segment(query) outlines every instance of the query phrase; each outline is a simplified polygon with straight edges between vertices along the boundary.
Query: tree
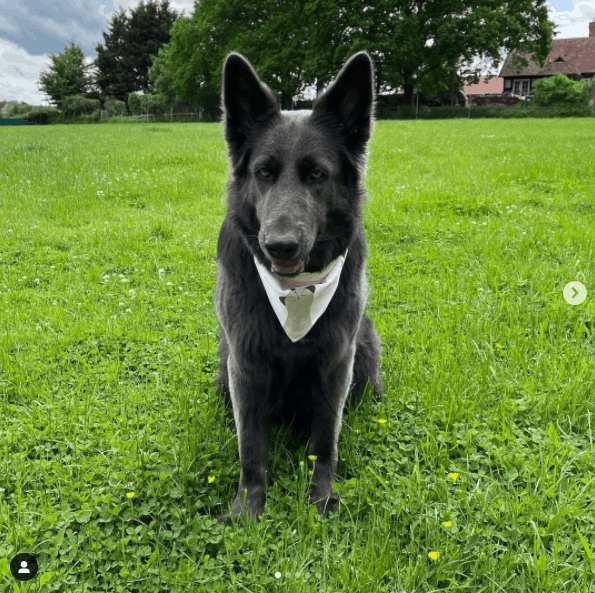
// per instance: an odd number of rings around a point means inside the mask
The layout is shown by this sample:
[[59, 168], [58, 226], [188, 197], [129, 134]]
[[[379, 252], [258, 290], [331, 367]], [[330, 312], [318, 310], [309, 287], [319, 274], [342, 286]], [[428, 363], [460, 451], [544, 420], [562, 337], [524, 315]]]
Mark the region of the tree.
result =
[[177, 12], [171, 10], [169, 6], [169, 0], [162, 0], [160, 5], [154, 0], [149, 0], [145, 5], [142, 1], [132, 12], [129, 25], [128, 40], [134, 55], [134, 64], [137, 74], [137, 83], [141, 91], [148, 92], [150, 86], [149, 69], [152, 63], [152, 56], [157, 55], [161, 46], [170, 42], [170, 31], [178, 16]]
[[99, 44], [96, 49], [98, 54], [95, 64], [97, 69], [96, 82], [104, 94], [111, 95], [127, 103], [129, 92], [147, 91], [150, 85], [148, 72], [151, 65], [151, 56], [157, 55], [160, 47], [170, 41], [170, 30], [178, 15], [169, 9], [169, 0], [162, 0], [161, 5], [155, 0], [150, 0], [145, 4], [142, 0], [129, 17], [122, 8], [111, 20], [108, 33], [103, 33], [105, 45]]
[[416, 0], [374, 0], [367, 11], [357, 10], [357, 0], [342, 0], [345, 9], [340, 18], [342, 30], [352, 30], [352, 49], [360, 49], [368, 45], [376, 61], [378, 79], [392, 88], [403, 87], [406, 102], [413, 104], [413, 94], [428, 77], [433, 77], [437, 90], [449, 88], [453, 64], [457, 64], [465, 76], [479, 77], [481, 67], [470, 65], [475, 58], [489, 59], [495, 68], [502, 62], [504, 52], [517, 51], [532, 54], [542, 65], [551, 49], [553, 25], [548, 19], [547, 0], [511, 0], [503, 4], [500, 0], [434, 0], [430, 2], [420, 2]]
[[587, 85], [584, 81], [575, 81], [571, 80], [565, 75], [558, 72], [554, 76], [538, 80], [533, 89], [533, 102], [536, 106], [549, 107], [587, 107], [591, 98], [590, 91]]
[[83, 94], [92, 82], [86, 73], [90, 67], [84, 63], [85, 57], [80, 46], [76, 46], [71, 39], [70, 47], [66, 46], [63, 54], [50, 54], [49, 56], [52, 61], [49, 72], [42, 72], [38, 83], [38, 88], [47, 95], [51, 102], [60, 107], [65, 97], [75, 95]]
[[170, 44], [164, 44], [159, 50], [157, 55], [152, 56], [152, 64], [149, 70], [149, 77], [152, 92], [160, 96], [166, 102], [170, 104], [174, 102], [177, 98], [173, 88], [173, 77], [169, 62], [169, 56]]
[[96, 73], [96, 84], [104, 94], [113, 96], [122, 101], [129, 92], [136, 90], [136, 74], [133, 70], [131, 57], [126, 37], [129, 19], [123, 8], [112, 17], [108, 33], [102, 33], [105, 41], [105, 49], [100, 43], [96, 48], [98, 54], [95, 61]]
[[201, 104], [208, 103], [215, 113], [219, 101], [221, 72], [224, 57], [230, 50], [245, 54], [272, 90], [281, 95], [283, 107], [290, 105], [288, 100], [313, 83], [319, 91], [332, 79], [349, 56], [362, 49], [368, 50], [376, 63], [376, 93], [403, 86], [406, 101], [413, 105], [414, 90], [453, 90], [460, 74], [478, 77], [482, 66], [470, 66], [476, 57], [490, 60], [495, 68], [503, 60], [503, 52], [517, 51], [533, 55], [540, 63], [544, 62], [551, 47], [553, 25], [548, 19], [547, 0], [511, 0], [503, 4], [498, 0], [434, 0], [430, 2], [415, 0], [320, 0], [258, 0], [248, 3], [243, 0], [201, 0], [191, 18], [179, 19], [172, 29], [171, 49], [168, 60], [172, 75], [172, 84], [180, 98]]
[[248, 3], [243, 0], [201, 0], [191, 18], [179, 18], [172, 29], [168, 63], [172, 76], [172, 86], [176, 95], [184, 101], [203, 107], [208, 118], [216, 119], [220, 116], [219, 109], [223, 61], [228, 52], [233, 50], [245, 54], [258, 69], [259, 75], [266, 79], [271, 89], [279, 94], [284, 108], [291, 108], [291, 99], [306, 88], [310, 81], [305, 78], [305, 63], [308, 53], [307, 47], [309, 23], [304, 18], [304, 11], [309, 0], [258, 0]]

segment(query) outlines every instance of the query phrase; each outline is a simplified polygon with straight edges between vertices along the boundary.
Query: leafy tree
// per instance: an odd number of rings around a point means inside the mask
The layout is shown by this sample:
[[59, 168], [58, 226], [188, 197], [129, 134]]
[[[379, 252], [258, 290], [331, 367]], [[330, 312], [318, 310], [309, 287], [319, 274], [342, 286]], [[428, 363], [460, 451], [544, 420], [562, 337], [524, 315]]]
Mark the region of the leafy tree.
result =
[[76, 46], [71, 39], [70, 47], [66, 46], [63, 54], [49, 54], [52, 63], [48, 72], [42, 72], [39, 79], [38, 88], [47, 95], [52, 103], [61, 107], [65, 97], [84, 93], [92, 81], [86, 74], [90, 66], [84, 63], [84, 55], [80, 46]]
[[192, 16], [178, 20], [173, 28], [168, 62], [172, 75], [172, 86], [177, 94], [185, 100], [207, 106], [212, 113], [217, 113], [223, 60], [228, 51], [238, 51], [247, 56], [273, 91], [281, 95], [283, 106], [288, 107], [288, 100], [313, 83], [319, 90], [329, 82], [349, 56], [361, 49], [367, 49], [375, 60], [377, 92], [404, 87], [406, 101], [412, 104], [414, 91], [423, 87], [425, 92], [447, 90], [453, 93], [457, 79], [452, 69], [460, 69], [465, 76], [479, 77], [481, 66], [471, 67], [471, 61], [477, 57], [490, 60], [495, 68], [503, 60], [503, 52], [514, 51], [531, 54], [542, 64], [550, 51], [553, 26], [548, 17], [546, 0], [511, 0], [503, 5], [499, 0], [435, 0], [428, 2], [413, 0], [373, 0], [363, 3], [359, 0], [255, 0], [249, 3], [244, 0], [201, 0]]
[[541, 79], [535, 84], [533, 91], [533, 102], [536, 106], [549, 107], [585, 107], [589, 105], [589, 101], [591, 97], [587, 84], [583, 81], [573, 81], [563, 74], [558, 72], [554, 76]]
[[[548, 19], [547, 0], [512, 0], [503, 4], [500, 0], [434, 0], [430, 2], [419, 2], [415, 0], [374, 0], [367, 11], [358, 10], [356, 0], [343, 0], [346, 8], [341, 17], [340, 28], [354, 31], [351, 35], [353, 49], [369, 47], [376, 61], [378, 78], [392, 88], [404, 87], [405, 101], [413, 104], [413, 93], [429, 77], [433, 77], [436, 90], [449, 89], [453, 64], [459, 64], [465, 76], [479, 77], [480, 66], [472, 67], [471, 62], [477, 57], [490, 60], [495, 68], [503, 60], [503, 52], [517, 51], [532, 54], [543, 65], [551, 47], [553, 25]], [[363, 14], [365, 18], [358, 24]]]
[[145, 92], [149, 92], [150, 82], [148, 73], [152, 62], [151, 56], [158, 54], [160, 47], [170, 42], [170, 29], [178, 17], [177, 12], [171, 10], [169, 6], [169, 0], [162, 0], [160, 5], [154, 0], [149, 0], [146, 4], [142, 2], [132, 12], [129, 25], [128, 40], [134, 55], [134, 66], [137, 72], [139, 89]]
[[108, 33], [103, 32], [105, 49], [101, 43], [96, 47], [97, 57], [95, 61], [96, 71], [96, 76], [95, 80], [97, 85], [105, 95], [111, 95], [121, 99], [136, 89], [136, 75], [132, 68], [131, 58], [126, 37], [129, 19], [123, 8], [112, 17]]
[[258, 69], [260, 74], [274, 91], [280, 94], [285, 108], [290, 108], [290, 99], [306, 88], [311, 82], [305, 78], [305, 62], [307, 54], [308, 29], [310, 25], [304, 17], [304, 11], [309, 0], [258, 0], [248, 3], [243, 0], [202, 0], [191, 18], [179, 18], [172, 29], [168, 61], [172, 77], [172, 86], [176, 95], [189, 103], [202, 106], [210, 119], [218, 118], [221, 86], [221, 77], [224, 58], [229, 51], [237, 51], [247, 56]]
[[589, 103], [592, 107], [595, 103], [595, 78], [590, 78], [592, 79], [584, 80], [590, 99]]
[[151, 85], [151, 90], [162, 98], [167, 103], [173, 103], [177, 98], [173, 88], [173, 77], [171, 68], [169, 62], [169, 58], [170, 44], [164, 44], [159, 50], [157, 55], [152, 56], [152, 64], [149, 69], [149, 78]]
[[129, 17], [122, 8], [111, 20], [108, 33], [103, 33], [105, 45], [99, 44], [96, 49], [98, 54], [95, 64], [97, 69], [96, 82], [104, 94], [111, 95], [127, 103], [129, 92], [148, 91], [150, 83], [148, 74], [152, 55], [157, 55], [161, 45], [168, 43], [170, 39], [170, 30], [178, 15], [169, 9], [169, 0], [162, 0], [161, 5], [155, 0], [148, 0], [147, 4], [142, 2], [132, 11]]

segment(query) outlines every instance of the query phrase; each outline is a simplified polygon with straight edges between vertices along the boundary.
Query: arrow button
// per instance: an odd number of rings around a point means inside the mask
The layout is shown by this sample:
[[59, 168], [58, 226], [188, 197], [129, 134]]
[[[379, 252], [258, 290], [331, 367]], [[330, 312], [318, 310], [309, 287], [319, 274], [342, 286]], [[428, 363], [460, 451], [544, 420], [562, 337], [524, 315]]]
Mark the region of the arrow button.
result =
[[577, 281], [574, 281], [569, 283], [564, 287], [563, 294], [565, 301], [571, 305], [578, 305], [582, 304], [585, 300], [587, 296], [587, 289], [582, 283]]

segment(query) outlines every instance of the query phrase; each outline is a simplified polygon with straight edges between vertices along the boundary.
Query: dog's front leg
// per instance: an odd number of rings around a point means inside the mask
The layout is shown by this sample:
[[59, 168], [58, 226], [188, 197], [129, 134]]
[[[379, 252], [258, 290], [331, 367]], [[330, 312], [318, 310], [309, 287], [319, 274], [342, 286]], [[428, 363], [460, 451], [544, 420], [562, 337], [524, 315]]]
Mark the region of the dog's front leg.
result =
[[314, 485], [309, 500], [309, 504], [315, 504], [319, 513], [326, 516], [337, 508], [339, 503], [339, 495], [331, 488], [336, 469], [338, 458], [338, 443], [341, 427], [343, 410], [351, 385], [355, 352], [355, 345], [353, 345], [343, 360], [328, 377], [328, 383], [323, 387], [330, 391], [326, 400], [324, 396], [317, 401], [330, 403], [315, 411], [312, 422], [312, 431], [307, 450], [308, 458], [312, 455], [316, 457], [315, 461], [309, 460], [310, 467], [314, 468], [313, 477]]
[[[235, 518], [250, 513], [258, 517], [264, 512], [268, 466], [268, 426], [259, 407], [270, 387], [270, 381], [266, 373], [255, 377], [255, 373], [243, 370], [230, 354], [228, 361], [229, 387], [238, 437], [241, 471], [238, 493], [232, 505], [232, 513]], [[231, 515], [225, 514], [218, 517], [219, 522], [231, 523]]]

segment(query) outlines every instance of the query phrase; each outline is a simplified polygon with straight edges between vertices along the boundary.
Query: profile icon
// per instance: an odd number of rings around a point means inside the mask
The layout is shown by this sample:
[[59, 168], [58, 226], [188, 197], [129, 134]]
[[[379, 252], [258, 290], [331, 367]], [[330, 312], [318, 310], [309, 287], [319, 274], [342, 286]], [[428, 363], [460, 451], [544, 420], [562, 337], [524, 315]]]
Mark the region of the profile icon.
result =
[[36, 559], [33, 555], [26, 553], [21, 553], [12, 558], [10, 565], [10, 571], [14, 578], [20, 581], [27, 581], [32, 579], [37, 575], [38, 569], [38, 564]]

